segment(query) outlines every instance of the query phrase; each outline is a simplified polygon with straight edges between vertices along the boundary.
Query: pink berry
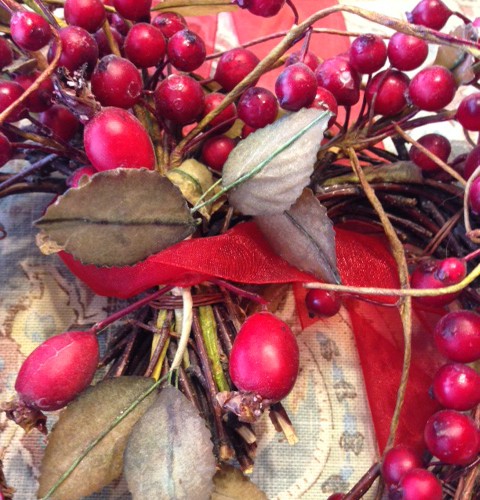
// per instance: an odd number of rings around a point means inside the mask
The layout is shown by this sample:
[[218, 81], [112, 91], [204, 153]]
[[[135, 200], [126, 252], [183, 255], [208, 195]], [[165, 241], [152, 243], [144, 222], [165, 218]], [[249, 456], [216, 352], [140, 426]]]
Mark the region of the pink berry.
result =
[[421, 70], [415, 75], [410, 83], [409, 90], [409, 95], [413, 104], [422, 110], [429, 111], [439, 111], [450, 103], [453, 99], [455, 95], [457, 86], [454, 78], [451, 72], [443, 66], [431, 66]]
[[[217, 127], [215, 132], [220, 133], [227, 131], [232, 125], [237, 115], [236, 107], [234, 103], [231, 103], [218, 115], [209, 123], [210, 128]], [[217, 92], [213, 92], [206, 95], [204, 101], [204, 107], [202, 113], [202, 118], [204, 117], [219, 106], [225, 97], [223, 94]], [[226, 125], [221, 126], [222, 124]]]
[[388, 58], [392, 66], [402, 71], [408, 71], [416, 69], [425, 61], [428, 55], [428, 44], [422, 39], [399, 32], [398, 32], [393, 35], [389, 41], [387, 49]]
[[341, 307], [341, 301], [335, 292], [317, 289], [313, 289], [308, 291], [305, 299], [305, 303], [308, 311], [312, 316], [331, 317], [338, 313]]
[[166, 53], [166, 44], [165, 39], [161, 31], [155, 27], [147, 23], [136, 23], [130, 30], [125, 40], [124, 45], [125, 54], [128, 59], [139, 68], [146, 68], [158, 65], [163, 59]]
[[221, 135], [210, 138], [205, 142], [202, 149], [202, 159], [204, 163], [220, 173], [224, 165], [227, 160], [230, 153], [235, 148], [235, 141], [227, 136]]
[[472, 131], [480, 131], [480, 92], [476, 92], [465, 97], [461, 101], [456, 114], [456, 118], [459, 123], [466, 129]]
[[150, 10], [152, 6], [152, 0], [113, 0], [113, 4], [118, 13], [128, 20], [133, 21], [140, 21], [149, 20], [150, 16]]
[[397, 445], [386, 452], [383, 459], [382, 466], [382, 476], [386, 484], [389, 486], [398, 484], [406, 473], [411, 470], [417, 468], [421, 468], [423, 464], [420, 457], [416, 451], [407, 446], [401, 445]]
[[72, 331], [55, 336], [44, 342], [31, 353], [23, 363], [16, 380], [15, 387], [22, 401], [29, 405], [40, 410], [49, 411], [60, 409], [66, 405], [81, 393], [91, 383], [96, 370], [99, 358], [99, 348], [96, 335], [87, 331]]
[[259, 312], [249, 317], [242, 326], [235, 339], [231, 353], [229, 369], [232, 382], [242, 391], [255, 393], [268, 400], [278, 401], [286, 397], [293, 387], [297, 377], [299, 366], [299, 348], [295, 337], [288, 325], [269, 312]]
[[473, 419], [466, 415], [453, 410], [441, 410], [430, 417], [426, 424], [424, 432], [424, 436], [426, 444], [430, 452], [442, 462], [455, 465], [467, 465], [473, 461], [477, 456], [480, 450], [480, 435]]
[[184, 29], [176, 33], [168, 40], [167, 51], [168, 61], [178, 70], [188, 72], [193, 71], [200, 67], [205, 60], [206, 54], [206, 49], [205, 44], [201, 37], [189, 29]]
[[78, 26], [86, 30], [92, 34], [101, 28], [106, 19], [106, 14], [104, 5], [101, 0], [65, 0], [64, 9], [64, 14], [66, 22], [70, 25]]
[[48, 44], [52, 36], [50, 26], [46, 20], [37, 13], [25, 11], [15, 11], [11, 18], [10, 23], [11, 36], [14, 42], [22, 49], [30, 51], [36, 51], [41, 49]]
[[278, 102], [274, 94], [267, 89], [260, 87], [251, 87], [243, 93], [238, 103], [237, 109], [239, 118], [245, 122], [245, 124], [256, 129], [261, 128], [275, 121], [278, 113]]
[[152, 25], [159, 29], [163, 33], [164, 37], [168, 39], [174, 35], [177, 32], [187, 27], [187, 22], [183, 16], [175, 12], [162, 12], [152, 20]]
[[440, 0], [421, 0], [413, 10], [411, 13], [407, 13], [407, 20], [413, 24], [422, 25], [435, 30], [441, 30], [453, 12]]
[[240, 48], [236, 48], [228, 51], [221, 56], [218, 62], [215, 72], [214, 79], [224, 90], [229, 91], [231, 90], [241, 81], [255, 68], [259, 62], [258, 57], [252, 52], [247, 49]]
[[424, 469], [416, 468], [406, 472], [399, 485], [394, 491], [393, 498], [404, 500], [442, 500], [442, 487], [440, 482], [433, 473]]
[[407, 106], [407, 92], [409, 83], [409, 79], [404, 73], [394, 70], [385, 70], [375, 75], [368, 84], [366, 90], [366, 99], [369, 105], [373, 105], [375, 114], [379, 114], [385, 116], [393, 116], [401, 112]]
[[71, 140], [79, 129], [80, 123], [76, 116], [64, 106], [56, 104], [51, 107], [39, 115], [39, 121], [51, 130], [54, 138], [59, 138], [64, 141], [68, 141]]
[[[430, 152], [437, 156], [442, 162], [447, 162], [449, 156], [451, 151], [451, 145], [449, 140], [440, 134], [433, 133], [422, 136], [417, 142], [426, 148]], [[434, 161], [429, 158], [416, 147], [412, 146], [409, 153], [411, 160], [424, 171], [434, 171], [440, 168]]]
[[382, 38], [377, 35], [370, 34], [366, 34], [358, 37], [353, 41], [350, 49], [349, 58], [350, 63], [355, 70], [363, 74], [371, 74], [381, 69], [385, 64], [387, 57], [387, 48]]
[[463, 310], [448, 313], [442, 317], [435, 327], [434, 334], [434, 339], [437, 349], [445, 356], [449, 359], [456, 362], [467, 363], [474, 362], [480, 359], [480, 315], [472, 311]]

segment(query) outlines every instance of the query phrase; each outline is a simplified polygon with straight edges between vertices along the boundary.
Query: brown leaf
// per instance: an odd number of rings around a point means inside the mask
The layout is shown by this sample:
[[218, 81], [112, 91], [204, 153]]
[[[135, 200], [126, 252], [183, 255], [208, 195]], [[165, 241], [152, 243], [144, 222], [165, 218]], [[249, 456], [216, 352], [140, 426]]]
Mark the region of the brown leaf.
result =
[[184, 239], [194, 231], [195, 224], [182, 194], [169, 180], [155, 172], [144, 169], [119, 169], [96, 173], [89, 182], [77, 188], [70, 189], [53, 204], [49, 206], [45, 215], [35, 223], [42, 231], [39, 237], [43, 253], [51, 253], [64, 249], [85, 264], [93, 264], [99, 266], [119, 266], [132, 265]]
[[278, 215], [259, 216], [254, 219], [264, 235], [277, 253], [291, 264], [306, 272], [311, 273], [319, 279], [329, 282], [340, 283], [340, 278], [337, 270], [335, 244], [335, 236], [332, 223], [328, 217], [325, 209], [309, 189], [304, 189], [302, 195], [290, 209]]
[[157, 500], [177, 498], [194, 498], [200, 500], [209, 498], [213, 488], [213, 479], [216, 469], [216, 465], [210, 431], [206, 427], [205, 422], [196, 409], [179, 390], [169, 386], [162, 390], [156, 401], [139, 421], [133, 430], [129, 439], [124, 458], [124, 474], [134, 500], [153, 499]]
[[162, 12], [171, 11], [175, 12], [184, 16], [197, 16], [210, 15], [237, 10], [238, 6], [233, 3], [229, 0], [165, 0], [157, 5], [153, 10]]
[[[42, 461], [38, 496], [43, 497], [69, 467], [91, 441], [107, 428], [109, 424], [139, 396], [153, 384], [153, 379], [129, 376], [106, 380], [89, 389], [60, 414], [60, 418], [49, 438], [48, 444]], [[61, 500], [73, 500], [80, 499], [99, 490], [121, 475], [123, 463], [123, 453], [132, 428], [137, 421], [145, 412], [155, 399], [155, 392], [150, 395], [130, 414], [107, 435], [81, 462], [71, 475], [56, 491], [51, 498]]]
[[238, 469], [234, 467], [224, 464], [216, 474], [213, 479], [215, 488], [210, 500], [266, 500], [267, 498], [266, 494], [260, 490], [257, 486]]

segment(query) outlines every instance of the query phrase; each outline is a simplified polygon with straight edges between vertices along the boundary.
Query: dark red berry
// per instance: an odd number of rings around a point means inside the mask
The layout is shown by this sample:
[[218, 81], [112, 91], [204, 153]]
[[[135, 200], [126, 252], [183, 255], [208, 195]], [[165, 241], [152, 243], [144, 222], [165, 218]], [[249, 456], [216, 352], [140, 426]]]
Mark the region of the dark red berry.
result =
[[[23, 94], [24, 90], [21, 85], [13, 81], [1, 80], [0, 83], [0, 112], [2, 112], [9, 106], [14, 102]], [[17, 121], [22, 118], [25, 111], [25, 108], [23, 104], [19, 104], [9, 115], [6, 120], [6, 122], [13, 122]]]
[[[53, 103], [52, 101], [54, 89], [52, 80], [49, 78], [42, 82], [38, 88], [26, 98], [25, 104], [28, 110], [35, 113], [45, 111], [51, 107]], [[31, 86], [40, 75], [40, 72], [36, 71], [28, 75], [19, 75], [15, 77], [15, 82], [19, 83], [25, 91]]]
[[[102, 28], [94, 33], [94, 38], [97, 44], [99, 53], [99, 57], [101, 58], [112, 53], [112, 50], [109, 43], [106, 35]], [[123, 48], [124, 43], [124, 39], [122, 35], [113, 27], [111, 27], [110, 31], [121, 53]]]
[[314, 316], [329, 317], [333, 316], [338, 313], [341, 307], [341, 301], [336, 293], [325, 290], [313, 289], [307, 293], [305, 300], [305, 304], [309, 313]]
[[142, 21], [149, 20], [150, 16], [150, 10], [152, 6], [152, 0], [113, 0], [113, 4], [118, 13], [128, 20], [133, 21]]
[[355, 71], [346, 58], [337, 56], [326, 60], [320, 64], [315, 72], [318, 85], [325, 88], [331, 92], [340, 106], [352, 106], [358, 102], [360, 94], [360, 77], [356, 70]]
[[184, 17], [176, 12], [162, 12], [152, 20], [152, 25], [160, 29], [163, 34], [165, 38], [169, 39], [171, 37], [177, 32], [187, 27], [187, 23]]
[[256, 128], [250, 126], [246, 124], [243, 125], [241, 133], [241, 138], [243, 139], [247, 137], [252, 133], [256, 131]]
[[235, 141], [227, 136], [221, 135], [210, 138], [205, 142], [202, 148], [202, 159], [204, 163], [213, 169], [219, 172], [221, 171], [230, 153], [235, 148]]
[[124, 42], [124, 49], [127, 58], [140, 68], [146, 68], [158, 65], [164, 58], [166, 51], [166, 44], [165, 39], [160, 30], [147, 23], [138, 23], [131, 28]]
[[13, 152], [11, 144], [8, 138], [2, 133], [0, 133], [0, 166], [2, 166], [6, 163], [12, 158], [13, 154]]
[[470, 410], [480, 403], [480, 376], [477, 371], [464, 364], [458, 363], [450, 363], [441, 367], [435, 375], [432, 387], [432, 391], [435, 398], [440, 404], [446, 408], [461, 411], [465, 411]]
[[13, 52], [9, 44], [4, 37], [0, 37], [0, 69], [4, 69], [3, 68], [10, 65], [13, 61]]
[[278, 113], [278, 102], [273, 93], [266, 89], [261, 87], [251, 87], [242, 94], [237, 106], [238, 117], [245, 122], [245, 124], [255, 129], [262, 128], [267, 125], [274, 122]]
[[205, 44], [201, 37], [189, 29], [184, 29], [176, 33], [169, 39], [167, 47], [167, 54], [169, 62], [178, 70], [187, 72], [192, 71], [200, 67], [205, 60], [206, 54]]
[[39, 121], [51, 130], [54, 138], [59, 138], [64, 141], [68, 141], [71, 140], [79, 129], [80, 123], [73, 113], [64, 106], [63, 105], [55, 104], [39, 115]]
[[242, 8], [246, 9], [253, 14], [258, 16], [265, 17], [270, 17], [274, 16], [278, 13], [285, 3], [285, 0], [236, 0], [236, 3]]
[[101, 28], [106, 19], [106, 14], [104, 5], [101, 0], [65, 0], [64, 9], [64, 14], [66, 22], [70, 25], [79, 26], [92, 34]]
[[46, 20], [37, 13], [25, 11], [15, 11], [11, 18], [10, 23], [11, 36], [14, 42], [22, 49], [30, 51], [35, 51], [39, 50], [48, 44], [52, 36], [50, 26]]
[[443, 463], [458, 465], [467, 465], [473, 461], [477, 456], [480, 450], [480, 435], [473, 419], [466, 415], [453, 410], [441, 410], [430, 417], [426, 424], [424, 432], [425, 442], [429, 451]]
[[[430, 152], [435, 155], [444, 162], [446, 163], [451, 152], [451, 145], [449, 140], [440, 134], [432, 133], [423, 136], [416, 141], [426, 148]], [[412, 146], [409, 153], [411, 160], [424, 171], [434, 171], [440, 168], [436, 163], [414, 146]]]
[[199, 82], [187, 75], [181, 74], [177, 75], [173, 74], [164, 79], [157, 87], [154, 93], [155, 107], [161, 116], [180, 125], [185, 125], [197, 121], [203, 112], [204, 104], [204, 96], [202, 88]]
[[329, 500], [343, 500], [343, 499], [345, 496], [345, 494], [341, 493], [335, 493], [331, 495], [326, 499]]
[[360, 73], [367, 74], [371, 74], [381, 69], [385, 64], [387, 57], [387, 48], [383, 40], [380, 36], [371, 34], [365, 34], [356, 38], [352, 43], [349, 54], [349, 61], [353, 68]]
[[278, 401], [286, 397], [293, 387], [297, 377], [299, 366], [299, 349], [296, 339], [289, 326], [272, 314], [267, 312], [254, 313], [247, 319], [240, 329], [234, 341], [229, 362], [229, 370], [232, 381], [240, 391], [253, 392], [268, 400]]
[[476, 177], [473, 181], [470, 187], [468, 198], [469, 205], [472, 212], [477, 215], [480, 215], [480, 177]]
[[382, 476], [386, 484], [389, 486], [398, 484], [406, 473], [412, 469], [421, 468], [423, 464], [420, 457], [416, 451], [407, 446], [401, 445], [397, 445], [387, 451], [384, 456], [382, 464]]
[[474, 362], [480, 359], [480, 317], [476, 312], [465, 310], [461, 310], [448, 313], [442, 317], [435, 327], [434, 334], [434, 339], [437, 349], [445, 356], [449, 359], [456, 362], [467, 363]]
[[109, 13], [108, 18], [108, 19], [112, 29], [113, 27], [119, 34], [123, 36], [123, 37], [127, 35], [130, 28], [129, 24], [127, 22], [124, 18], [117, 13]]
[[126, 59], [112, 55], [108, 55], [101, 59], [94, 71], [91, 78], [91, 88], [94, 95], [103, 106], [113, 106], [123, 108], [130, 108], [138, 102], [142, 94], [143, 84], [140, 74], [135, 65]]
[[466, 129], [472, 131], [480, 131], [480, 92], [476, 92], [465, 97], [461, 101], [456, 114], [456, 118], [459, 123]]
[[214, 79], [224, 90], [229, 91], [231, 90], [255, 68], [259, 62], [258, 57], [252, 52], [247, 49], [240, 48], [236, 48], [226, 52], [220, 57], [215, 72]]
[[455, 95], [457, 86], [454, 78], [451, 72], [443, 66], [430, 66], [419, 71], [413, 78], [409, 86], [409, 95], [413, 104], [423, 110], [428, 111], [439, 111], [450, 103], [453, 99]]
[[320, 63], [319, 58], [313, 53], [309, 51], [305, 52], [302, 60], [302, 51], [296, 51], [289, 55], [286, 61], [285, 60], [285, 65], [288, 66], [296, 63], [301, 62], [305, 64], [314, 72]]
[[275, 83], [275, 92], [279, 102], [280, 106], [284, 109], [292, 111], [297, 111], [303, 107], [307, 107], [312, 103], [316, 93], [317, 87], [317, 83], [316, 78], [312, 70], [305, 64], [300, 62], [287, 66], [280, 74]]
[[389, 41], [387, 49], [388, 58], [392, 66], [402, 71], [408, 71], [416, 69], [425, 61], [428, 55], [428, 44], [422, 39], [399, 32], [398, 32], [393, 35]]
[[401, 481], [398, 487], [391, 497], [399, 500], [442, 500], [442, 485], [435, 475], [429, 471], [417, 467], [406, 472]]
[[480, 165], [480, 146], [476, 146], [471, 150], [466, 159], [464, 167], [464, 177], [468, 180], [471, 176]]
[[435, 30], [441, 30], [453, 12], [440, 0], [421, 0], [416, 6], [411, 13], [407, 13], [407, 20], [413, 24], [422, 25]]
[[316, 92], [314, 100], [310, 106], [310, 108], [314, 108], [331, 112], [333, 116], [330, 119], [328, 123], [328, 128], [332, 126], [335, 122], [336, 116], [338, 112], [338, 105], [336, 100], [332, 93], [326, 89], [322, 87], [318, 86]]
[[150, 137], [142, 125], [134, 116], [124, 109], [112, 107], [106, 107], [85, 125], [84, 136], [85, 152], [93, 166], [100, 171], [113, 169], [121, 167], [126, 168], [144, 168], [153, 169], [156, 163], [154, 150]]
[[62, 408], [80, 394], [91, 382], [96, 371], [99, 358], [99, 348], [96, 335], [91, 332], [79, 331], [72, 331], [55, 336], [44, 342], [33, 351], [22, 364], [15, 383], [15, 388], [21, 400], [30, 406], [43, 411], [50, 411]]
[[379, 114], [385, 116], [393, 116], [401, 112], [407, 106], [407, 94], [409, 82], [409, 78], [404, 73], [394, 70], [386, 70], [376, 74], [369, 82], [366, 89], [366, 99], [369, 105], [373, 105], [375, 114]]
[[[233, 122], [237, 116], [237, 112], [235, 104], [231, 103], [218, 115], [209, 123], [210, 128], [217, 127], [216, 130], [219, 134], [226, 131], [232, 126]], [[202, 118], [218, 107], [225, 97], [222, 93], [213, 92], [206, 95], [204, 101], [204, 107], [202, 113]], [[225, 125], [221, 127], [218, 126], [225, 123]]]

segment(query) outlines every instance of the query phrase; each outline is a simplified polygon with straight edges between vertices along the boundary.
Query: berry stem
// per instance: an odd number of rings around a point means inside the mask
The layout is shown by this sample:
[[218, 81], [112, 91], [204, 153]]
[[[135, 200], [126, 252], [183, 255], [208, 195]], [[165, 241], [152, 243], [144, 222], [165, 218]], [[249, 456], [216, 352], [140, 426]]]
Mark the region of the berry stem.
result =
[[46, 166], [51, 164], [51, 162], [58, 156], [55, 154], [51, 154], [42, 158], [38, 161], [32, 164], [23, 170], [11, 176], [6, 180], [0, 183], [0, 191], [4, 190], [17, 182], [34, 173]]
[[369, 469], [343, 498], [343, 500], [355, 500], [363, 497], [367, 491], [371, 488], [373, 484], [380, 475], [381, 469], [381, 463], [374, 463]]
[[108, 20], [105, 20], [104, 25], [103, 23], [102, 29], [106, 37], [108, 45], [112, 53], [118, 57], [122, 57], [121, 54], [120, 50], [116, 41], [112, 33], [110, 25]]
[[182, 288], [181, 292], [183, 304], [183, 313], [181, 331], [177, 349], [169, 371], [171, 375], [174, 371], [178, 369], [181, 364], [188, 342], [192, 328], [193, 308], [193, 304], [191, 290], [190, 288]]

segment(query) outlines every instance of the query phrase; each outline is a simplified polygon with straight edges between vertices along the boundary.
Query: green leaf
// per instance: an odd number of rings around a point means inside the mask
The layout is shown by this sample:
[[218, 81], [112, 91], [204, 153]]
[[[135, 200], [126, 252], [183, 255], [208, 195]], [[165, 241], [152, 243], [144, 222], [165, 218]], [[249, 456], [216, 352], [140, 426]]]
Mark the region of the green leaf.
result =
[[172, 11], [185, 16], [200, 16], [217, 14], [221, 12], [226, 12], [238, 10], [238, 6], [229, 0], [167, 0], [157, 4], [152, 10], [153, 11], [161, 12]]
[[35, 223], [42, 230], [37, 241], [42, 252], [48, 254], [64, 250], [70, 253], [84, 264], [93, 264], [99, 266], [119, 266], [132, 265], [182, 240], [193, 233], [195, 224], [182, 193], [168, 179], [155, 172], [144, 169], [119, 169], [96, 173], [87, 184], [69, 190], [53, 204], [49, 206], [44, 216]]
[[[153, 379], [129, 376], [106, 380], [89, 389], [61, 413], [59, 420], [49, 437], [48, 444], [42, 461], [38, 496], [43, 497], [69, 468], [90, 442], [106, 429], [113, 420], [154, 383]], [[145, 399], [90, 452], [50, 498], [60, 500], [73, 500], [80, 499], [103, 488], [121, 475], [123, 464], [123, 453], [132, 428], [137, 421], [154, 401], [156, 396], [155, 391]]]
[[213, 479], [216, 469], [216, 464], [210, 432], [195, 408], [180, 391], [171, 386], [162, 390], [156, 401], [134, 427], [128, 442], [124, 458], [124, 474], [134, 500], [154, 499], [158, 500], [179, 499], [208, 499], [213, 489]]

